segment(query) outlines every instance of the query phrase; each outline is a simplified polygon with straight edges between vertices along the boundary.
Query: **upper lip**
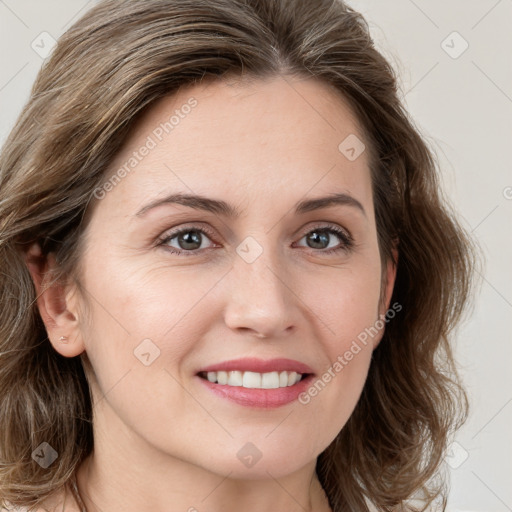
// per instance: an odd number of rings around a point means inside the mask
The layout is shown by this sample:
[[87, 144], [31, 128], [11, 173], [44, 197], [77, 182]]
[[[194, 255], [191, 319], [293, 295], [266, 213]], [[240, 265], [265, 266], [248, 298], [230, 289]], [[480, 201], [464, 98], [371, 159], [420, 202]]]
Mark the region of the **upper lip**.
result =
[[260, 373], [266, 373], [275, 371], [279, 372], [284, 371], [293, 371], [300, 374], [313, 373], [313, 370], [307, 365], [301, 362], [295, 360], [284, 358], [278, 358], [265, 360], [256, 358], [243, 358], [220, 362], [200, 369], [199, 373], [202, 372], [227, 371], [248, 371]]

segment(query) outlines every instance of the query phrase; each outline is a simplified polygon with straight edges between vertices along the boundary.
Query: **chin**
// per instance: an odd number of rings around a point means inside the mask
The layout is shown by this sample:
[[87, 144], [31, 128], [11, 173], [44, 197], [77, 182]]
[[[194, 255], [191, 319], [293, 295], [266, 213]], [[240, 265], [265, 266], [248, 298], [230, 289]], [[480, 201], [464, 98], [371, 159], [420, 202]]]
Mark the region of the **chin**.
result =
[[311, 438], [303, 442], [297, 439], [290, 443], [292, 438], [288, 435], [288, 443], [283, 442], [283, 436], [277, 436], [272, 440], [266, 431], [264, 435], [254, 436], [254, 441], [250, 441], [248, 436], [242, 440], [231, 440], [230, 447], [226, 447], [221, 452], [209, 451], [211, 458], [214, 462], [214, 467], [206, 469], [224, 475], [230, 474], [230, 478], [236, 478], [244, 480], [251, 480], [275, 478], [282, 478], [298, 471], [307, 465], [316, 462], [316, 457], [323, 451], [324, 447], [318, 449], [318, 453], [312, 450]]

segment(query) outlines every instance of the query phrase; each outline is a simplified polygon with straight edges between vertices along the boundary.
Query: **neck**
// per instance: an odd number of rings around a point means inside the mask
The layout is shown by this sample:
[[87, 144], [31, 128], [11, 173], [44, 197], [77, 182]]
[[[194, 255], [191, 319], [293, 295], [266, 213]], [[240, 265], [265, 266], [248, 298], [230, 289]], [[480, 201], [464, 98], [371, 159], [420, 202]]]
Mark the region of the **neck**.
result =
[[82, 463], [77, 472], [78, 492], [88, 512], [113, 511], [133, 512], [143, 510], [151, 510], [157, 512], [202, 512], [206, 510], [210, 512], [254, 512], [264, 510], [295, 512], [331, 512], [328, 502], [315, 472], [316, 458], [295, 472], [275, 479], [268, 470], [253, 479], [233, 478], [232, 472], [218, 474], [190, 462], [179, 459], [159, 450], [135, 434], [109, 420], [104, 422], [96, 418], [94, 429], [95, 448], [92, 454]]
[[87, 512], [100, 512], [105, 510], [131, 512], [143, 510], [152, 510], [156, 512], [201, 512], [205, 510], [212, 512], [238, 512], [242, 510], [249, 512], [268, 510], [292, 512], [331, 512], [326, 496], [315, 473], [305, 470], [284, 478], [263, 480], [239, 480], [212, 474], [199, 468], [191, 468], [176, 462], [174, 471], [166, 471], [164, 475], [155, 475], [155, 471], [142, 475], [139, 466], [137, 471], [130, 471], [130, 467], [122, 466], [125, 471], [113, 473], [109, 468], [114, 468], [114, 460], [107, 464], [102, 464], [101, 458], [93, 453], [86, 459], [77, 472], [77, 482], [78, 492]]

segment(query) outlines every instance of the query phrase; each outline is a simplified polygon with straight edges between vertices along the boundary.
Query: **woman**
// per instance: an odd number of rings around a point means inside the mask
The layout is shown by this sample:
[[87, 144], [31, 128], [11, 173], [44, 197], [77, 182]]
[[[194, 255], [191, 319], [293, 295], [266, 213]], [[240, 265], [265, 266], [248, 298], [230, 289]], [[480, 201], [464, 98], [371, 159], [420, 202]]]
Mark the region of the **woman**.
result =
[[310, 510], [319, 511], [412, 510], [446, 502], [446, 485], [438, 479], [450, 434], [463, 423], [467, 412], [466, 397], [457, 377], [448, 336], [460, 317], [469, 294], [473, 256], [471, 242], [441, 198], [434, 157], [398, 101], [394, 71], [374, 47], [363, 18], [339, 0], [109, 1], [100, 2], [64, 34], [38, 77], [29, 100], [4, 147], [0, 162], [1, 353], [0, 388], [0, 504], [31, 510], [102, 511], [163, 510]]

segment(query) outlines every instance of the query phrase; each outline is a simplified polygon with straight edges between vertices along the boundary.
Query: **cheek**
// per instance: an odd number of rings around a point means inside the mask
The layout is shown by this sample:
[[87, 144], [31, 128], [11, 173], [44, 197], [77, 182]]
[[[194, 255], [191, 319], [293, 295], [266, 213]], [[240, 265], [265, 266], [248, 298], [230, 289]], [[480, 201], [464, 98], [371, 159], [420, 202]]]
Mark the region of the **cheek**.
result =
[[[94, 351], [97, 345], [95, 337], [109, 338], [108, 346], [102, 348], [118, 352], [118, 356], [123, 357], [123, 353], [132, 352], [144, 339], [150, 339], [163, 350], [172, 352], [171, 356], [177, 357], [187, 338], [192, 340], [194, 333], [190, 331], [191, 327], [198, 334], [207, 323], [199, 313], [203, 307], [201, 303], [218, 281], [218, 273], [210, 272], [199, 272], [191, 267], [178, 269], [160, 264], [141, 265], [131, 264], [123, 270], [123, 261], [107, 261], [90, 273], [86, 288], [94, 298], [91, 302], [93, 317], [92, 324], [96, 332], [89, 337]], [[184, 337], [183, 328], [187, 324], [188, 335]], [[189, 321], [192, 316], [194, 321]]]
[[[189, 354], [198, 348], [199, 340], [205, 339], [211, 327], [213, 311], [210, 292], [223, 274], [224, 270], [199, 272], [193, 268], [172, 269], [162, 264], [142, 265], [126, 264], [126, 269], [122, 258], [116, 259], [111, 256], [105, 258], [102, 265], [91, 266], [84, 285], [89, 293], [90, 326], [84, 334], [87, 355], [94, 370], [94, 381], [100, 398], [108, 393], [109, 401], [117, 397], [115, 408], [121, 410], [128, 408], [125, 412], [127, 423], [131, 412], [146, 411], [145, 418], [154, 417], [162, 407], [167, 410], [186, 410], [186, 404], [179, 401], [183, 399], [183, 393], [177, 382], [185, 382], [190, 376]], [[150, 430], [155, 426], [154, 422], [147, 425]], [[140, 416], [131, 420], [141, 421]], [[160, 405], [151, 408], [151, 403]]]
[[[189, 397], [180, 383], [185, 381], [187, 368], [182, 363], [196, 345], [196, 340], [202, 339], [209, 324], [201, 315], [200, 301], [217, 280], [205, 274], [204, 279], [195, 279], [192, 272], [187, 275], [163, 270], [132, 267], [129, 271], [124, 271], [121, 264], [112, 265], [112, 261], [107, 260], [103, 266], [88, 274], [90, 278], [85, 284], [90, 296], [91, 328], [85, 334], [87, 354], [94, 371], [93, 390], [98, 408], [113, 425], [119, 425], [111, 417], [113, 410], [131, 430], [144, 433], [148, 440], [155, 440], [170, 450], [177, 449], [170, 440], [183, 438], [183, 424], [176, 420], [176, 411], [181, 411], [183, 416], [191, 415], [201, 422], [207, 423], [208, 419], [203, 409]], [[166, 425], [165, 436], [162, 432], [162, 424]], [[116, 270], [107, 275], [108, 268]]]
[[382, 329], [378, 328], [378, 311], [381, 277], [379, 260], [377, 256], [371, 260], [362, 261], [360, 265], [347, 268], [341, 268], [324, 279], [316, 278], [316, 283], [323, 286], [309, 287], [309, 299], [308, 306], [316, 313], [318, 329], [325, 334], [321, 339], [323, 352], [326, 356], [322, 372], [317, 375], [303, 395], [299, 399], [299, 403], [308, 411], [307, 418], [311, 418], [311, 429], [315, 428], [317, 418], [321, 418], [325, 436], [332, 440], [347, 422], [355, 407], [366, 381], [374, 345], [382, 337]]
[[306, 298], [308, 308], [316, 314], [318, 324], [323, 327], [325, 334], [326, 351], [331, 355], [331, 361], [342, 351], [347, 350], [346, 344], [367, 328], [373, 325], [378, 318], [379, 302], [381, 287], [381, 269], [378, 254], [373, 258], [366, 258], [345, 267], [333, 267], [324, 272], [319, 272], [301, 279], [302, 285], [300, 296]]

